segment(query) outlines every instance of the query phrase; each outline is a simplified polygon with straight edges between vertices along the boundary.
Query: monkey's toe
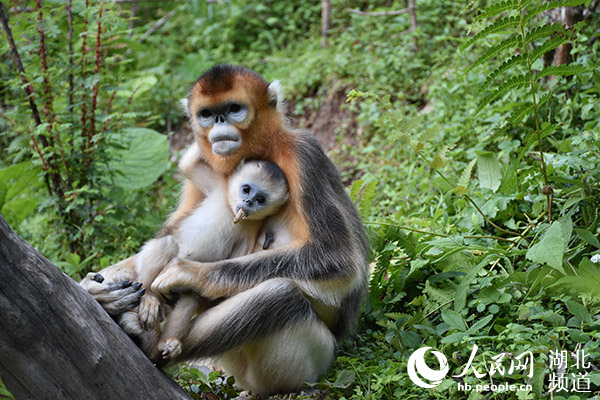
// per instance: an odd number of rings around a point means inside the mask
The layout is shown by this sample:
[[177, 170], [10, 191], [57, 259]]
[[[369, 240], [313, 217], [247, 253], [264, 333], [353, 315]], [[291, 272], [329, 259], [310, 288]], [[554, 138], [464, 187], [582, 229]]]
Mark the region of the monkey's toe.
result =
[[140, 324], [143, 328], [147, 330], [151, 330], [157, 328], [160, 322], [160, 301], [156, 296], [150, 295], [147, 293], [141, 298], [138, 311], [139, 316]]

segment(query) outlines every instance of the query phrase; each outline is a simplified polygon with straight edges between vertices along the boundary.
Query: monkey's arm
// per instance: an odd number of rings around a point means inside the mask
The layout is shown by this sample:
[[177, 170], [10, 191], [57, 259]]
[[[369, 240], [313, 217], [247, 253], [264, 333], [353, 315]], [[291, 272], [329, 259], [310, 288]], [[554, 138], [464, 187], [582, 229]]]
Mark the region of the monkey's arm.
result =
[[[172, 235], [169, 235], [150, 240], [143, 247], [141, 251], [135, 258], [137, 280], [147, 289], [158, 274], [168, 263], [172, 259], [177, 256], [179, 248], [178, 244]], [[160, 322], [160, 302], [157, 296], [148, 289], [145, 294], [141, 299], [138, 313], [141, 326], [146, 329], [157, 328]]]
[[196, 141], [184, 153], [179, 163], [179, 168], [187, 179], [192, 182], [195, 187], [202, 193], [205, 195], [210, 191], [215, 189], [216, 185], [225, 179], [213, 169], [207, 165], [203, 155]]
[[[298, 282], [299, 286], [303, 286], [304, 281], [316, 285], [322, 290], [329, 285], [333, 291], [341, 288], [339, 286], [348, 286], [360, 274], [356, 265], [341, 262], [344, 256], [332, 252], [326, 256], [315, 257], [310, 254], [317, 251], [311, 243], [301, 247], [288, 246], [237, 258], [209, 263], [202, 263], [181, 259], [175, 259], [168, 265], [152, 283], [152, 291], [162, 294], [168, 298], [170, 291], [192, 290], [202, 296], [211, 299], [215, 299], [231, 296], [251, 288], [269, 279], [276, 278], [285, 278]], [[360, 260], [360, 254], [350, 256]]]

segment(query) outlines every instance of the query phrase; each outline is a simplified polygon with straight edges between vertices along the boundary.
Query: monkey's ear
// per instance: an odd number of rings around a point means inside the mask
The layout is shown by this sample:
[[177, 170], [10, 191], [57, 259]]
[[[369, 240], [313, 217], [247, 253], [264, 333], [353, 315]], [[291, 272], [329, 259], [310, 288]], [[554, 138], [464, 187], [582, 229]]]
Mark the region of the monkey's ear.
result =
[[188, 118], [192, 118], [191, 117], [189, 109], [188, 98], [186, 97], [187, 98], [180, 99], [180, 105], [185, 114]]
[[271, 82], [268, 87], [269, 105], [275, 108], [283, 115], [284, 109], [284, 98], [283, 89], [281, 84], [279, 80], [274, 80], [276, 81]]

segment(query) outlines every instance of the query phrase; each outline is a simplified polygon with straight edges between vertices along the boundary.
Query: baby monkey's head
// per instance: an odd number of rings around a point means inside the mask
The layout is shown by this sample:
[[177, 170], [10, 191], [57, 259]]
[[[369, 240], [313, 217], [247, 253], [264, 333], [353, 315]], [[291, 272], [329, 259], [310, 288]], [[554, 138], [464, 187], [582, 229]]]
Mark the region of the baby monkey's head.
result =
[[243, 161], [230, 177], [228, 191], [229, 204], [235, 215], [233, 222], [237, 223], [242, 220], [261, 220], [277, 212], [285, 203], [288, 199], [288, 186], [286, 178], [280, 168], [273, 162], [262, 160]]

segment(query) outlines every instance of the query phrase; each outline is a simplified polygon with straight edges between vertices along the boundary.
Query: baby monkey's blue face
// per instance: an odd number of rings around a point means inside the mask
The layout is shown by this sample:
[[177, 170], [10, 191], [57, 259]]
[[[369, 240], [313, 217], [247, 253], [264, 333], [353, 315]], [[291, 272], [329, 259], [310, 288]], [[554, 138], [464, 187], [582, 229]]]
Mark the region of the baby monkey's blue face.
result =
[[276, 213], [288, 199], [288, 187], [284, 174], [275, 163], [263, 160], [253, 161], [245, 161], [235, 170], [230, 179], [229, 184], [229, 204], [235, 216], [234, 224], [246, 219], [258, 221]]
[[[240, 188], [238, 194], [240, 199], [235, 208], [235, 214], [241, 216], [240, 211], [241, 209], [245, 215], [243, 218], [246, 218], [255, 214], [269, 207], [269, 196], [260, 186], [254, 183], [243, 183]], [[239, 222], [239, 220], [235, 222]]]

